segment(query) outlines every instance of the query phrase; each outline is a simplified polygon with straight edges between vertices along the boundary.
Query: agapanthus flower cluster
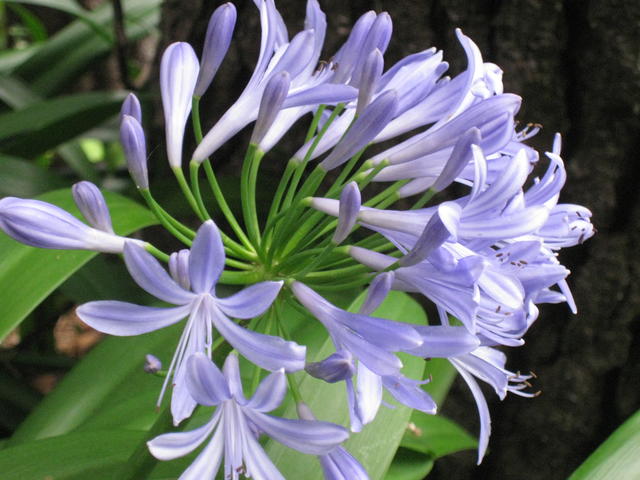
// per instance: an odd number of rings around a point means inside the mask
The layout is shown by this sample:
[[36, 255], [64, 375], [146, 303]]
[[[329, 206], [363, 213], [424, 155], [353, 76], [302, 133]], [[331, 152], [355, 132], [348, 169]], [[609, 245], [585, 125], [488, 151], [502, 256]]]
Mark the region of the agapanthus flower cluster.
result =
[[[565, 302], [577, 311], [566, 281], [569, 271], [557, 259], [559, 249], [583, 242], [594, 233], [587, 208], [558, 202], [566, 177], [559, 136], [544, 157], [525, 143], [539, 127], [519, 128], [515, 118], [522, 99], [503, 90], [501, 69], [484, 61], [476, 45], [459, 30], [455, 33], [467, 57], [467, 69], [450, 79], [442, 52], [431, 48], [386, 65], [384, 55], [393, 34], [390, 15], [369, 11], [359, 18], [345, 42], [329, 60], [320, 60], [328, 22], [317, 1], [308, 0], [304, 29], [290, 38], [273, 0], [255, 0], [262, 28], [259, 59], [244, 91], [207, 133], [200, 130], [199, 101], [208, 91], [231, 43], [236, 20], [236, 8], [228, 2], [213, 12], [200, 59], [189, 43], [174, 43], [165, 50], [159, 72], [166, 127], [166, 156], [179, 185], [201, 226], [194, 231], [155, 201], [150, 188], [142, 110], [137, 98], [131, 93], [120, 111], [121, 139], [133, 181], [160, 223], [186, 247], [168, 255], [149, 243], [116, 235], [99, 189], [86, 181], [73, 186], [74, 199], [90, 227], [57, 207], [39, 201], [7, 198], [0, 201], [0, 227], [16, 240], [37, 247], [122, 253], [128, 271], [140, 287], [169, 306], [141, 306], [118, 301], [92, 301], [77, 308], [77, 315], [93, 328], [114, 335], [138, 335], [186, 320], [159, 394], [158, 406], [170, 389], [170, 408], [176, 425], [192, 415], [195, 406], [216, 407], [210, 421], [190, 432], [167, 433], [148, 442], [151, 453], [162, 461], [184, 456], [212, 437], [181, 479], [213, 479], [223, 462], [225, 478], [283, 478], [257, 441], [264, 434], [291, 448], [319, 457], [326, 479], [368, 479], [365, 469], [341, 445], [348, 435], [375, 420], [386, 390], [397, 402], [433, 415], [438, 407], [422, 386], [428, 379], [406, 377], [398, 353], [448, 359], [467, 383], [478, 406], [480, 425], [478, 463], [484, 456], [490, 433], [489, 411], [478, 380], [489, 384], [501, 399], [509, 392], [532, 397], [527, 376], [506, 369], [506, 351], [523, 344], [523, 337], [538, 316], [540, 304]], [[331, 383], [344, 383], [351, 424], [341, 426], [315, 419], [290, 374], [299, 371]], [[217, 181], [215, 152], [239, 132], [252, 125], [252, 134], [242, 166], [240, 185], [242, 210], [232, 211]], [[439, 317], [424, 325], [378, 318], [373, 314], [391, 290], [410, 292], [434, 304]], [[326, 358], [311, 358], [291, 329], [282, 306], [292, 304], [320, 323], [336, 350]], [[281, 164], [283, 173], [269, 207], [255, 201], [262, 160]], [[308, 121], [308, 134], [286, 159], [269, 153], [295, 123]], [[238, 354], [253, 364], [254, 373], [268, 371], [249, 400], [244, 396]], [[334, 291], [367, 293], [359, 311], [345, 310], [327, 298]], [[299, 420], [266, 415], [282, 403], [288, 388], [297, 402]], [[189, 155], [189, 180], [185, 175], [184, 134], [190, 118], [198, 146]], [[214, 222], [201, 193], [209, 188], [222, 215]], [[232, 349], [221, 371], [214, 361], [217, 349], [226, 344]], [[238, 286], [236, 294], [218, 297], [218, 283]], [[146, 369], [151, 372], [162, 370], [157, 358], [149, 356]], [[530, 179], [539, 164], [545, 174]]]

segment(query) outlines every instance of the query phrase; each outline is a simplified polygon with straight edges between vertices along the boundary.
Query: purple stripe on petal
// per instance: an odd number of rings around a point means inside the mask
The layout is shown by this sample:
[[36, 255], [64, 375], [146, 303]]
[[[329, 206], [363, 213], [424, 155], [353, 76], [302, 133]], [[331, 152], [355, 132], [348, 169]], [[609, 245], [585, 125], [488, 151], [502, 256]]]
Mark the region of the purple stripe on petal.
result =
[[320, 456], [319, 458], [323, 471], [326, 480], [369, 480], [369, 476], [364, 468], [347, 450], [342, 447], [338, 447], [326, 455]]
[[207, 446], [200, 453], [189, 467], [188, 467], [177, 480], [194, 480], [213, 479], [218, 471], [221, 463], [224, 445], [223, 424], [225, 419], [221, 419], [221, 424], [218, 428]]
[[393, 396], [397, 401], [414, 409], [420, 410], [425, 413], [432, 414], [436, 413], [437, 407], [430, 395], [420, 387], [422, 382], [417, 381], [407, 378], [400, 374], [396, 375], [382, 377], [383, 385]]
[[241, 354], [254, 363], [268, 370], [276, 371], [283, 367], [288, 372], [298, 371], [304, 368], [306, 351], [306, 347], [302, 346], [290, 341], [286, 341], [279, 337], [262, 334], [250, 331], [239, 326], [229, 319], [213, 305], [212, 315], [215, 326], [223, 337]]
[[342, 427], [329, 422], [287, 419], [275, 417], [254, 411], [250, 409], [242, 409], [246, 416], [261, 430], [279, 442], [303, 453], [321, 455], [329, 452], [348, 438], [348, 432]]
[[84, 304], [77, 308], [76, 313], [84, 322], [101, 332], [119, 336], [128, 336], [137, 335], [160, 329], [175, 323], [189, 315], [190, 305], [171, 308], [162, 308], [143, 306], [117, 301], [96, 301]]
[[387, 296], [392, 286], [394, 278], [394, 272], [386, 272], [378, 275], [372, 280], [367, 291], [367, 296], [364, 302], [360, 308], [358, 313], [365, 315], [370, 315], [377, 309]]
[[415, 326], [414, 328], [420, 333], [423, 339], [423, 344], [419, 347], [406, 352], [416, 356], [427, 358], [446, 358], [455, 356], [470, 352], [474, 350], [480, 345], [480, 341], [464, 327], [454, 326]]
[[96, 185], [87, 181], [82, 181], [73, 185], [72, 190], [73, 197], [76, 204], [84, 217], [90, 225], [99, 230], [109, 233], [114, 233], [108, 208], [104, 197]]
[[262, 314], [270, 307], [280, 291], [283, 284], [282, 280], [277, 282], [263, 282], [252, 285], [229, 297], [216, 299], [216, 305], [227, 315], [233, 318], [244, 319], [249, 319]]
[[124, 249], [124, 258], [129, 272], [138, 285], [153, 296], [170, 303], [177, 305], [183, 305], [189, 303], [195, 298], [194, 294], [183, 289], [173, 280], [160, 264], [156, 258], [139, 246], [127, 240]]
[[356, 182], [351, 182], [343, 188], [340, 196], [338, 222], [332, 241], [336, 245], [341, 243], [348, 236], [355, 224], [361, 207], [361, 195]]
[[219, 231], [217, 227], [213, 221], [208, 220], [199, 228], [190, 251], [189, 262], [189, 273], [192, 290], [197, 293], [208, 293], [212, 291], [224, 267], [225, 257], [224, 249]]
[[247, 403], [245, 407], [261, 412], [268, 412], [273, 410], [281, 404], [287, 392], [287, 382], [283, 370], [272, 373], [264, 379], [261, 382], [251, 398]]

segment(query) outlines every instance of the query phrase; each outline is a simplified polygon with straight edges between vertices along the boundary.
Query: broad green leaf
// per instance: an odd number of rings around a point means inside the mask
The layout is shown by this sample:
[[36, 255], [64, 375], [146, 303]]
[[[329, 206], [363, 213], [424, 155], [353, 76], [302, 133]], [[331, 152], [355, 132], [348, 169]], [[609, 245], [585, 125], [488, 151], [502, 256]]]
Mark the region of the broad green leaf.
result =
[[[3, 254], [0, 258], [0, 300], [3, 306], [3, 314], [0, 320], [0, 340], [13, 330], [43, 299], [72, 274], [94, 256], [96, 252], [50, 250], [33, 248], [18, 243], [3, 234], [0, 238], [0, 250]], [[155, 219], [148, 210], [129, 199], [106, 191], [105, 196], [110, 209], [115, 229], [119, 234], [126, 235], [155, 223]], [[38, 198], [57, 205], [77, 215], [69, 189], [46, 193]]]
[[12, 447], [6, 446], [0, 453], [0, 470], [4, 479], [27, 480], [111, 480], [114, 469], [128, 458], [130, 452], [143, 438], [145, 432], [121, 430], [76, 433], [35, 441]]
[[15, 157], [11, 157], [0, 154], [0, 196], [32, 197], [65, 186], [65, 183], [54, 171], [48, 170], [26, 160]]
[[634, 480], [639, 478], [640, 466], [640, 409], [622, 424], [605, 442], [601, 444], [571, 476], [568, 480]]
[[422, 480], [426, 477], [433, 467], [434, 461], [431, 457], [403, 448], [399, 448], [389, 469], [384, 478], [386, 480]]
[[[14, 70], [17, 75], [29, 82], [38, 95], [49, 96], [59, 91], [68, 82], [75, 79], [92, 62], [110, 52], [112, 48], [112, 42], [94, 34], [94, 30], [83, 22], [90, 22], [106, 31], [112, 31], [112, 7], [110, 2], [106, 2], [87, 14], [83, 20], [76, 20], [45, 42]], [[126, 32], [129, 42], [150, 34], [158, 25], [160, 0], [129, 0], [123, 3]]]
[[[147, 429], [153, 422], [155, 413], [155, 401], [162, 385], [162, 379], [143, 372], [144, 354], [155, 353], [165, 361], [170, 359], [183, 327], [182, 323], [150, 333], [134, 337], [108, 337], [97, 346], [67, 374], [54, 391], [47, 396], [15, 432], [9, 443], [13, 445], [28, 441], [66, 434], [75, 429], [86, 430], [120, 427], [129, 429], [142, 427]], [[130, 401], [131, 411], [122, 408], [121, 404]], [[145, 418], [133, 418], [138, 414], [143, 414]], [[143, 404], [146, 399], [151, 402]]]
[[[398, 404], [394, 410], [382, 406], [374, 422], [364, 427], [360, 433], [352, 435], [344, 446], [364, 465], [372, 479], [381, 479], [389, 466], [408, 423], [411, 413], [411, 409]], [[344, 425], [349, 425], [345, 388], [342, 382], [335, 384], [328, 384], [304, 374], [298, 374], [302, 379], [300, 383], [301, 394], [318, 419], [330, 421]], [[268, 440], [265, 447], [268, 454], [286, 478], [303, 478], [307, 480], [322, 480], [322, 473], [316, 460], [283, 446], [272, 440]], [[402, 322], [409, 318], [412, 323], [426, 323], [426, 316], [419, 304], [402, 292], [392, 292], [374, 315]], [[424, 360], [406, 355], [401, 355], [404, 366], [403, 373], [412, 378], [421, 378], [424, 370]], [[317, 358], [323, 358], [334, 351], [332, 340], [326, 339]], [[283, 416], [296, 419], [295, 405], [290, 401]], [[392, 398], [385, 398], [389, 403], [397, 404]]]
[[456, 452], [469, 449], [474, 449], [478, 446], [476, 439], [454, 422], [440, 415], [428, 415], [418, 411], [414, 411], [411, 420], [411, 428], [407, 429], [401, 443], [401, 447], [425, 454], [435, 459]]
[[106, 40], [110, 40], [111, 36], [109, 32], [95, 22], [91, 17], [88, 11], [79, 6], [78, 3], [72, 0], [12, 0], [8, 3], [17, 3], [28, 4], [47, 7], [66, 12], [79, 18], [86, 23], [98, 34]]
[[91, 92], [72, 95], [34, 103], [21, 110], [7, 113], [0, 115], [0, 149], [7, 154], [29, 158], [59, 145], [100, 124], [113, 115], [117, 113], [125, 96], [123, 92], [117, 93]]

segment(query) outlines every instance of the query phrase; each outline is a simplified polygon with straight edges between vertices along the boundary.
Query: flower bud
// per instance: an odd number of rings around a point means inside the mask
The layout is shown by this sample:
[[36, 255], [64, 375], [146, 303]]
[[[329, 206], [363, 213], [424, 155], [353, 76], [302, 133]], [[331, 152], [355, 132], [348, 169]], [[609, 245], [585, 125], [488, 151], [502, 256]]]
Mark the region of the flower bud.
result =
[[329, 383], [334, 383], [352, 377], [355, 371], [352, 355], [349, 351], [343, 350], [339, 350], [320, 362], [311, 362], [306, 364], [305, 371], [314, 377], [321, 379]]
[[122, 121], [124, 115], [128, 115], [134, 117], [141, 125], [142, 119], [141, 106], [139, 100], [133, 93], [129, 93], [125, 99], [122, 105], [120, 113], [120, 120]]
[[170, 45], [164, 52], [161, 62], [160, 71], [160, 83], [165, 122], [165, 127], [168, 161], [172, 168], [180, 168], [182, 161], [182, 150], [185, 125], [191, 110], [193, 94], [199, 71], [199, 65], [197, 57], [191, 46], [184, 42], [177, 42]]
[[132, 116], [125, 114], [123, 117], [120, 129], [120, 137], [127, 162], [128, 169], [132, 178], [139, 189], [147, 190], [149, 186], [147, 168], [147, 156], [144, 132], [139, 122]]
[[97, 186], [90, 182], [86, 181], [82, 181], [73, 185], [72, 190], [74, 201], [84, 217], [93, 227], [108, 233], [114, 233], [112, 226], [110, 214], [104, 198]]
[[355, 121], [351, 127], [329, 155], [319, 164], [323, 169], [327, 171], [337, 167], [345, 162], [372, 141], [376, 136], [393, 118], [395, 114], [397, 106], [397, 94], [393, 89], [380, 95], [369, 105], [364, 110], [359, 118]]
[[364, 109], [370, 102], [373, 95], [376, 90], [379, 81], [381, 77], [384, 65], [384, 60], [382, 54], [379, 49], [375, 48], [368, 56], [363, 66], [362, 71], [357, 103], [356, 115], [360, 115]]
[[267, 83], [260, 104], [258, 115], [251, 139], [251, 144], [259, 145], [267, 133], [281, 109], [283, 103], [288, 93], [290, 84], [290, 76], [288, 72], [282, 71], [272, 76]]
[[144, 371], [147, 373], [154, 374], [159, 372], [162, 368], [162, 362], [158, 358], [151, 354], [145, 355]]
[[236, 7], [231, 3], [225, 3], [216, 9], [209, 20], [202, 54], [201, 65], [194, 92], [194, 96], [201, 97], [209, 87], [228, 50], [232, 38], [237, 16]]
[[361, 196], [356, 182], [351, 182], [344, 187], [341, 193], [339, 205], [338, 223], [331, 242], [338, 245], [347, 237], [356, 223], [358, 214], [361, 206]]
[[189, 274], [189, 263], [190, 251], [187, 249], [183, 249], [171, 254], [169, 260], [169, 270], [172, 277], [178, 284], [186, 290], [190, 290], [191, 289]]

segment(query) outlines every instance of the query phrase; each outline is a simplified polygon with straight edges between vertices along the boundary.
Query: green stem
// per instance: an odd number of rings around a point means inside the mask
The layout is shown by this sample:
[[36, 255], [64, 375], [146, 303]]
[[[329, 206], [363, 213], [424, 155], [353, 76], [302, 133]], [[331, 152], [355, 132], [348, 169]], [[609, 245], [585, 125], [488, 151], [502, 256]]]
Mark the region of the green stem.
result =
[[199, 170], [200, 164], [196, 162], [190, 162], [190, 177], [191, 185], [198, 208], [202, 215], [206, 219], [212, 219], [206, 208], [203, 201], [201, 194], [199, 182]]
[[178, 227], [177, 224], [182, 225], [164, 210], [155, 200], [148, 189], [139, 189], [140, 192], [150, 209], [166, 230], [170, 232], [176, 238], [187, 246], [191, 246], [192, 240], [195, 236], [195, 232], [189, 231], [193, 234], [187, 236], [184, 229]]
[[215, 198], [221, 210], [227, 221], [238, 238], [244, 246], [255, 254], [253, 246], [234, 216], [221, 190], [209, 159], [205, 159], [203, 163], [208, 182]]
[[201, 221], [204, 221], [205, 219], [202, 213], [199, 208], [196, 200], [187, 182], [183, 172], [180, 167], [173, 167], [172, 170], [181, 189], [191, 208]]
[[163, 262], [168, 263], [170, 256], [160, 250], [154, 246], [149, 243], [146, 243], [145, 248], [146, 252], [147, 251]]

